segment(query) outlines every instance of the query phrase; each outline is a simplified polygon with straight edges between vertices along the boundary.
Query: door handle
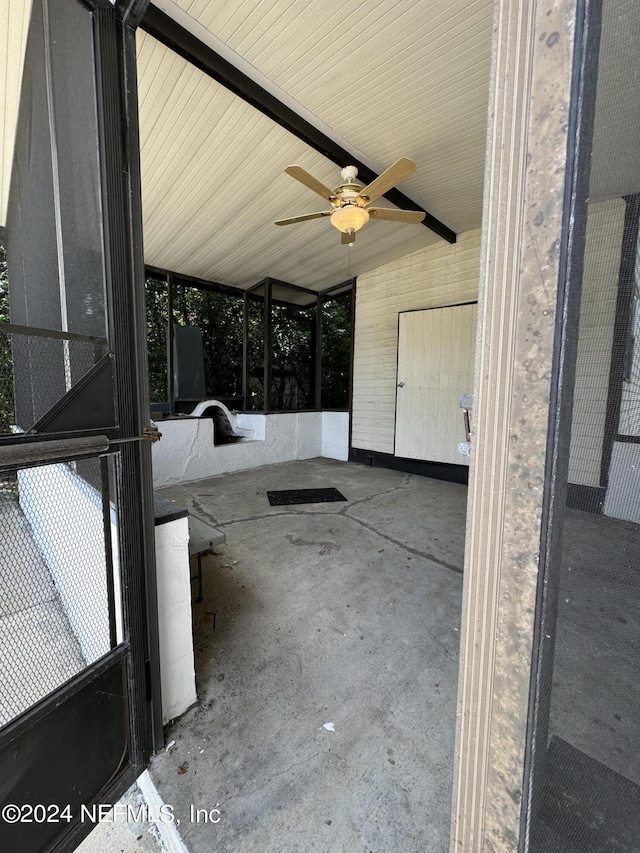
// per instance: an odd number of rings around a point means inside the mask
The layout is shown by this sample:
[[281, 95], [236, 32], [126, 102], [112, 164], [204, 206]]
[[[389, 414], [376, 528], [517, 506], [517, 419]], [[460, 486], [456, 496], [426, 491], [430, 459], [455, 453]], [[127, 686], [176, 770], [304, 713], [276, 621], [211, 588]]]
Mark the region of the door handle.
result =
[[400, 382], [396, 384], [398, 388], [403, 388], [405, 384], [404, 382]]

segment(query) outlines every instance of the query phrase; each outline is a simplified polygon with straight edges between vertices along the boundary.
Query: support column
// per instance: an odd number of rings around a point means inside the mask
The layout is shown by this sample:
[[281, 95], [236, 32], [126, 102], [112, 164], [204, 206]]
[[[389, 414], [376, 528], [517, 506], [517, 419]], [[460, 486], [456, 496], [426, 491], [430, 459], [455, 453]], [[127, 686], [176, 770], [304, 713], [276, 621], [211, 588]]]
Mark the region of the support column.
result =
[[521, 847], [521, 818], [539, 569], [544, 560], [543, 523], [555, 469], [550, 430], [560, 378], [559, 356], [562, 298], [566, 241], [564, 231], [571, 194], [565, 190], [566, 175], [573, 170], [572, 152], [576, 130], [570, 118], [575, 96], [574, 49], [582, 53], [583, 0], [497, 0], [495, 16], [479, 301], [479, 318], [462, 619], [451, 851], [513, 853]]

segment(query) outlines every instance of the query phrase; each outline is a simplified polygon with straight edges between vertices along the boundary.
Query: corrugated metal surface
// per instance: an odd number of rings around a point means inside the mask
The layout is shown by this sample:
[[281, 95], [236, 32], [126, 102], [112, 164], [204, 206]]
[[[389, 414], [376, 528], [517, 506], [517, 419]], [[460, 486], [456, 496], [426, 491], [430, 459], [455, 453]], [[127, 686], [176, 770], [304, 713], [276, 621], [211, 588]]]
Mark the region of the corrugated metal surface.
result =
[[480, 232], [476, 230], [459, 235], [458, 242], [453, 246], [437, 244], [358, 278], [356, 305], [352, 443], [354, 447], [389, 453], [394, 453], [396, 378], [398, 336], [398, 313], [402, 311], [443, 306], [470, 301], [477, 298], [480, 255]]
[[406, 312], [399, 314], [398, 373], [395, 436], [395, 456], [454, 464], [468, 464], [469, 458], [459, 452], [459, 443], [467, 441], [463, 413], [459, 406], [460, 396], [473, 390], [473, 380], [477, 307], [473, 304]]
[[626, 204], [622, 199], [589, 204], [581, 299], [569, 466], [569, 482], [599, 488], [606, 415], [606, 410], [622, 243]]
[[6, 216], [19, 97], [28, 26], [31, 8], [31, 0], [1, 0], [0, 5], [0, 100], [2, 104], [2, 119], [0, 123], [0, 150], [2, 154], [2, 162], [0, 170], [0, 223], [5, 224]]

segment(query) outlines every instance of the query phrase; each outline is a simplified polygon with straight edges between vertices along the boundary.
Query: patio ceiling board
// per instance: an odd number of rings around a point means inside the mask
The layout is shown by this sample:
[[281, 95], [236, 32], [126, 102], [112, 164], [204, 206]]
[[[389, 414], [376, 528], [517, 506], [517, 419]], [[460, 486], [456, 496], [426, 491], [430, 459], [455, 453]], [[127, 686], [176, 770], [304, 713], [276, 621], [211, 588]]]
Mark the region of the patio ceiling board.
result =
[[0, 5], [0, 82], [0, 101], [3, 105], [0, 127], [0, 148], [3, 158], [2, 166], [0, 170], [0, 225], [5, 223], [12, 164], [12, 158], [20, 92], [22, 71], [31, 6], [30, 0], [4, 0]]
[[640, 5], [637, 0], [609, 0], [604, 3], [596, 107], [594, 125], [594, 137], [590, 192], [590, 197], [594, 202], [640, 192], [640, 158], [638, 154], [638, 140], [640, 136], [640, 99], [638, 95], [640, 80], [640, 64], [628, 61], [631, 55], [637, 56], [640, 43]]
[[[363, 155], [362, 160], [381, 171], [403, 155], [417, 160], [418, 173], [400, 185], [403, 192], [459, 231], [480, 224], [492, 0], [405, 0], [367, 4], [350, 0], [317, 4], [286, 0], [218, 3], [156, 0], [166, 13], [185, 11], [308, 109]], [[296, 161], [330, 186], [338, 183], [338, 167], [161, 45], [141, 35], [139, 81], [146, 262], [158, 267], [243, 288], [268, 275], [319, 290], [439, 241], [429, 229], [395, 223], [372, 223], [360, 232], [352, 252], [340, 245], [338, 233], [325, 221], [282, 228], [272, 226], [275, 219], [322, 209], [322, 202], [282, 172], [285, 166]], [[6, 92], [2, 176], [9, 175], [14, 121]], [[17, 72], [20, 65], [10, 54], [20, 42], [20, 26], [13, 19], [5, 29], [7, 62]], [[21, 17], [24, 31], [29, 3], [10, 1], [11, 15]], [[6, 207], [7, 182], [1, 186], [3, 220]], [[17, 104], [19, 84], [14, 84], [13, 101]]]
[[207, 2], [179, 0], [176, 4], [359, 150], [384, 167], [403, 155], [416, 158], [419, 171], [402, 185], [402, 190], [421, 199], [429, 210], [459, 231], [480, 227], [493, 4], [490, 0], [406, 0], [366, 4], [353, 0], [309, 4], [279, 0], [261, 4], [230, 0], [222, 10]]
[[[142, 181], [146, 260], [150, 265], [246, 288], [266, 275], [319, 290], [349, 278], [349, 249], [340, 245], [338, 232], [327, 222], [313, 222], [281, 229], [272, 223], [280, 217], [326, 208], [321, 200], [282, 172], [285, 165], [295, 161], [331, 186], [340, 179], [337, 166], [147, 34], [138, 33]], [[357, 274], [440, 239], [426, 228], [375, 222], [358, 234], [356, 245], [351, 251], [351, 274]]]

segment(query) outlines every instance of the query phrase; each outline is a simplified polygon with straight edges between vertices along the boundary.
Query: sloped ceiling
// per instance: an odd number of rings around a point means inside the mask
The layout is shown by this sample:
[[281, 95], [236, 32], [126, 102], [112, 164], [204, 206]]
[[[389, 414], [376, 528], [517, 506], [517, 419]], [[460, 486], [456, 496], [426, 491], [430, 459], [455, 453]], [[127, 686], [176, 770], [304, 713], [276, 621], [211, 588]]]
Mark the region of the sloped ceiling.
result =
[[325, 0], [311, 3], [298, 0], [272, 0], [268, 3], [227, 0], [223, 5], [200, 0], [176, 0], [178, 5], [257, 69], [362, 152], [385, 168], [402, 155], [413, 157], [420, 168], [406, 184], [432, 211], [458, 231], [478, 227], [481, 209], [493, 11], [492, 0], [386, 0], [368, 4], [357, 0]]
[[[156, 0], [156, 5], [191, 31], [210, 36], [232, 56], [317, 120], [378, 174], [403, 155], [415, 159], [419, 171], [401, 186], [402, 191], [457, 232], [480, 226], [490, 55], [492, 0], [391, 0], [366, 4], [358, 0], [228, 2]], [[299, 163], [332, 188], [338, 184], [340, 168], [143, 32], [138, 33], [139, 81], [145, 260], [152, 265], [245, 288], [267, 275], [319, 290], [441, 240], [425, 226], [372, 221], [359, 233], [353, 250], [340, 245], [340, 235], [326, 219], [278, 229], [274, 219], [326, 209], [326, 203], [282, 172], [288, 164]], [[1, 211], [4, 222], [29, 3], [24, 0], [3, 0], [2, 60], [6, 66], [3, 117]], [[382, 198], [377, 206], [392, 206]]]
[[590, 188], [590, 197], [593, 201], [620, 197], [640, 191], [640, 2], [636, 0], [604, 0], [597, 89]]
[[[262, 3], [233, 1], [222, 3], [158, 0], [158, 6], [196, 34], [210, 33], [239, 58], [325, 124], [381, 172], [403, 155], [414, 159], [419, 170], [399, 188], [458, 232], [481, 226], [492, 12], [491, 0], [405, 0], [367, 4], [354, 0], [313, 3], [285, 0]], [[245, 288], [267, 275], [318, 290], [441, 240], [424, 226], [371, 222], [359, 232], [353, 250], [340, 245], [340, 235], [326, 219], [280, 228], [273, 225], [274, 219], [326, 209], [329, 205], [282, 172], [291, 162], [300, 164], [331, 188], [340, 182], [338, 167], [145, 33], [139, 33], [138, 42], [145, 251], [149, 264]]]
[[7, 205], [11, 173], [15, 131], [17, 122], [20, 89], [26, 44], [27, 33], [31, 9], [31, 0], [1, 0], [0, 5], [0, 101], [2, 108], [0, 123], [0, 149], [2, 156], [0, 172], [0, 224], [5, 225]]
[[[401, 156], [413, 157], [419, 169], [400, 189], [458, 232], [480, 227], [492, 12], [492, 0], [386, 0], [366, 4], [358, 0], [271, 0], [262, 3], [255, 0], [156, 0], [156, 5], [200, 37], [209, 37], [237, 61], [335, 134], [368, 165], [380, 172]], [[146, 261], [157, 266], [245, 288], [266, 275], [319, 289], [440, 240], [425, 227], [372, 222], [359, 233], [350, 253], [326, 219], [284, 228], [273, 226], [274, 219], [323, 209], [324, 202], [283, 173], [284, 166], [298, 162], [331, 187], [337, 185], [339, 168], [147, 35], [138, 34]], [[640, 161], [634, 141], [640, 136], [639, 64], [633, 61], [640, 40], [640, 4], [635, 0], [604, 0], [601, 51], [595, 124], [591, 198], [604, 199], [640, 191]], [[4, 0], [0, 5], [0, 78], [1, 116], [0, 224], [4, 224], [30, 0]]]

